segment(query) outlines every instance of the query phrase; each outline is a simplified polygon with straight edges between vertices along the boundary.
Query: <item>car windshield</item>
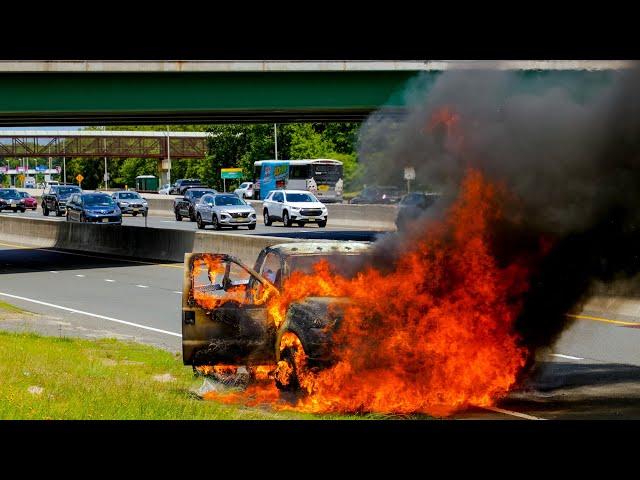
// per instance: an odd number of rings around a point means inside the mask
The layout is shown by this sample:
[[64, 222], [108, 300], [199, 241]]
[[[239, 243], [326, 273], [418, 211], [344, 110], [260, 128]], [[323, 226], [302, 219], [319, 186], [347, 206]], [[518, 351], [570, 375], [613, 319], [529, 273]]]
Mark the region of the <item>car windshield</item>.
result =
[[212, 191], [208, 190], [190, 190], [190, 194], [194, 199], [198, 199], [202, 197], [204, 195], [208, 193], [213, 193]]
[[300, 271], [304, 273], [310, 274], [314, 273], [313, 269], [316, 264], [321, 261], [327, 261], [338, 275], [348, 278], [353, 277], [368, 258], [367, 254], [335, 254], [306, 255], [288, 256], [287, 262], [291, 271]]
[[5, 190], [1, 192], [0, 193], [0, 197], [3, 198], [11, 199], [12, 198], [20, 198], [19, 192], [10, 190]]
[[138, 193], [134, 192], [124, 192], [119, 194], [119, 198], [122, 199], [140, 199], [141, 197]]
[[19, 196], [23, 198], [28, 198], [29, 196], [30, 195], [26, 192], [19, 192]]
[[304, 193], [288, 193], [286, 194], [287, 198], [287, 202], [316, 202], [319, 201], [312, 196], [312, 195]]
[[215, 205], [218, 206], [223, 206], [242, 205], [246, 205], [246, 202], [236, 196], [222, 196], [220, 197], [215, 197]]
[[65, 195], [81, 191], [79, 187], [57, 187], [58, 194]]
[[95, 195], [87, 195], [83, 197], [83, 201], [85, 206], [102, 206], [106, 207], [115, 205], [113, 200], [110, 196], [103, 194], [97, 194]]
[[400, 190], [394, 187], [380, 187], [380, 189], [379, 189], [382, 194], [393, 195], [398, 195], [399, 191]]
[[402, 203], [408, 205], [417, 205], [421, 204], [425, 202], [425, 198], [423, 195], [419, 194], [413, 194], [406, 196]]

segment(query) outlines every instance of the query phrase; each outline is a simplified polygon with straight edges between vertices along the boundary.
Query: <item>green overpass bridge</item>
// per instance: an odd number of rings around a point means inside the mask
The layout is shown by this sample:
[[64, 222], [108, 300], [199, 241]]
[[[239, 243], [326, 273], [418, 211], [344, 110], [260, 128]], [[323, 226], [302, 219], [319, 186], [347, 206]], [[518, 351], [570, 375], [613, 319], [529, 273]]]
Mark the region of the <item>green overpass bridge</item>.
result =
[[559, 82], [586, 71], [596, 84], [606, 79], [607, 71], [630, 67], [630, 62], [618, 61], [504, 61], [500, 62], [440, 61], [0, 61], [0, 126], [106, 125], [189, 123], [335, 121], [360, 121], [373, 111], [383, 107], [392, 112], [402, 112], [404, 105], [404, 90], [408, 81], [422, 74], [433, 80], [444, 71], [455, 69], [481, 69], [516, 70], [535, 77], [555, 75]]

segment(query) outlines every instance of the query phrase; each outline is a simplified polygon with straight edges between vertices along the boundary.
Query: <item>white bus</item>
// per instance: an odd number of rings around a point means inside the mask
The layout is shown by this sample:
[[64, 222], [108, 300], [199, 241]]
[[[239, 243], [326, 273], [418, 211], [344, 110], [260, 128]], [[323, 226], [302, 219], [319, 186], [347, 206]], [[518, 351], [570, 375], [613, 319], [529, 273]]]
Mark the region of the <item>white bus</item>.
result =
[[253, 180], [254, 184], [254, 199], [265, 199], [271, 190], [282, 188], [311, 191], [321, 202], [341, 202], [343, 193], [343, 163], [337, 160], [329, 159], [305, 159], [301, 160], [264, 160], [254, 162]]

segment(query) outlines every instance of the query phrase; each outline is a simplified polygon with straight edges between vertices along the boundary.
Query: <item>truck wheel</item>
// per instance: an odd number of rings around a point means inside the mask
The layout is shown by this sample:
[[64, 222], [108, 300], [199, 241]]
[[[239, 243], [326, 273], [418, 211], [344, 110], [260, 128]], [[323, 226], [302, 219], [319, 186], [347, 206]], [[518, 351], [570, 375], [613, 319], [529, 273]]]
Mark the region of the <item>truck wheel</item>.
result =
[[285, 227], [291, 227], [292, 225], [292, 223], [289, 217], [289, 215], [287, 211], [284, 211], [283, 216], [283, 222]]
[[205, 225], [200, 214], [198, 212], [196, 222], [197, 220], [197, 225], [198, 229], [205, 229]]
[[179, 210], [176, 209], [175, 214], [176, 221], [182, 221], [182, 217], [180, 213], [179, 214]]
[[42, 205], [43, 213], [44, 216], [48, 216], [49, 214], [49, 210], [46, 205], [46, 204], [43, 203]]
[[297, 335], [292, 332], [285, 332], [280, 343], [280, 360], [277, 365], [274, 377], [276, 385], [279, 390], [293, 392], [302, 390], [307, 392], [310, 387], [309, 374], [306, 363], [306, 355], [302, 343]]
[[326, 227], [327, 221], [325, 220], [323, 221], [318, 221], [317, 223], [320, 228], [324, 228]]
[[265, 209], [263, 213], [264, 219], [264, 225], [266, 226], [270, 226], [272, 225], [272, 221], [267, 209]]
[[214, 230], [220, 230], [221, 228], [220, 224], [216, 215], [213, 215], [212, 218], [212, 225]]
[[301, 390], [307, 393], [310, 393], [311, 384], [310, 373], [307, 367], [307, 358], [302, 343], [296, 334], [288, 331], [284, 333], [279, 345], [280, 353], [280, 360], [277, 365], [274, 376], [276, 386], [279, 390], [292, 392]]

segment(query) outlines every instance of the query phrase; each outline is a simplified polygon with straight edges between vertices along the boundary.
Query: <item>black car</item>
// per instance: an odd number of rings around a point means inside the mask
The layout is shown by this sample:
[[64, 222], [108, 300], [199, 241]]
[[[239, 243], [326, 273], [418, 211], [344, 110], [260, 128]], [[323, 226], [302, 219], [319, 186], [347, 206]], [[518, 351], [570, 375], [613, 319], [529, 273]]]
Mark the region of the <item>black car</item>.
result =
[[67, 221], [87, 223], [112, 224], [122, 224], [122, 214], [120, 209], [116, 203], [110, 195], [103, 193], [86, 193], [82, 194], [78, 193], [71, 196], [67, 204]]
[[15, 189], [0, 189], [0, 211], [5, 210], [11, 210], [14, 212], [20, 211], [21, 212], [25, 212], [26, 208], [24, 199], [19, 191]]
[[200, 188], [208, 188], [208, 186], [199, 179], [178, 179], [171, 187], [169, 191], [170, 194], [179, 195], [184, 195], [187, 189], [199, 187]]
[[186, 191], [183, 197], [179, 197], [174, 200], [174, 211], [176, 220], [181, 222], [183, 217], [187, 217], [194, 222], [196, 221], [196, 214], [195, 205], [203, 195], [208, 193], [215, 194], [219, 193], [216, 190], [208, 188], [191, 188]]
[[439, 193], [428, 193], [414, 192], [408, 194], [403, 197], [399, 204], [398, 213], [395, 221], [398, 231], [402, 231], [411, 222], [418, 218], [441, 197]]
[[41, 202], [44, 216], [48, 216], [50, 212], [54, 212], [58, 216], [62, 216], [66, 211], [66, 203], [72, 194], [78, 194], [83, 192], [79, 186], [67, 185], [51, 185], [48, 189], [42, 196]]
[[369, 187], [365, 187], [362, 192], [351, 200], [350, 203], [355, 204], [394, 204], [401, 200], [401, 192], [399, 188], [390, 186], [371, 186]]

